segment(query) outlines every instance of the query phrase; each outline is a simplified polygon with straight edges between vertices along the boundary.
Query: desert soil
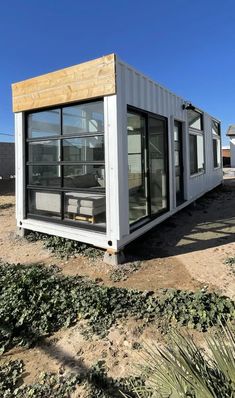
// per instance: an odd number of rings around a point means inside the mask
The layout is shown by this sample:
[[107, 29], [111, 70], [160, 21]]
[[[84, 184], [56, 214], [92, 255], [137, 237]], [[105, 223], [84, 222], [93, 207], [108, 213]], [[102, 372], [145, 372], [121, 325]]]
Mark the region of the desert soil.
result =
[[[129, 262], [122, 267], [124, 278], [116, 283], [111, 276], [117, 270], [103, 263], [102, 258], [94, 261], [81, 256], [66, 260], [59, 259], [44, 248], [41, 242], [31, 243], [24, 239], [16, 237], [15, 230], [14, 196], [0, 196], [0, 257], [2, 261], [12, 263], [34, 263], [55, 264], [59, 266], [63, 273], [70, 275], [86, 275], [93, 279], [100, 278], [104, 284], [143, 290], [156, 290], [162, 288], [174, 288], [194, 291], [205, 286], [209, 289], [228, 296], [235, 299], [235, 275], [225, 263], [226, 258], [235, 256], [235, 179], [227, 178], [222, 186], [204, 196], [194, 205], [189, 206], [160, 225], [141, 239], [127, 248], [126, 255]], [[106, 338], [102, 339], [94, 338], [90, 341], [85, 341], [80, 332], [81, 324], [58, 332], [33, 349], [27, 349], [17, 348], [4, 355], [4, 359], [22, 358], [25, 362], [27, 374], [26, 381], [30, 382], [42, 371], [58, 371], [61, 367], [72, 371], [88, 368], [99, 359], [105, 359], [111, 377], [122, 377], [133, 372], [132, 365], [139, 357], [139, 351], [133, 348], [136, 342], [141, 344], [153, 340], [159, 342], [163, 341], [162, 333], [153, 326], [149, 327], [144, 330], [134, 321], [130, 320], [112, 328]], [[1, 209], [2, 204], [11, 204], [9, 208]], [[83, 396], [79, 390], [75, 396]], [[132, 268], [137, 265], [136, 270], [132, 273]]]

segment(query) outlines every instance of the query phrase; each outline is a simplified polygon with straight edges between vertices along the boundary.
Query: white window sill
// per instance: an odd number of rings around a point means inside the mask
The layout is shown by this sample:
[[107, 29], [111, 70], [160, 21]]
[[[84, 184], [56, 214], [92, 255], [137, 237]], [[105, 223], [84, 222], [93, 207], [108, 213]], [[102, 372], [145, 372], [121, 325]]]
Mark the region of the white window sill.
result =
[[201, 171], [203, 172], [200, 172], [190, 175], [190, 178], [192, 178], [200, 176], [205, 174], [205, 171]]

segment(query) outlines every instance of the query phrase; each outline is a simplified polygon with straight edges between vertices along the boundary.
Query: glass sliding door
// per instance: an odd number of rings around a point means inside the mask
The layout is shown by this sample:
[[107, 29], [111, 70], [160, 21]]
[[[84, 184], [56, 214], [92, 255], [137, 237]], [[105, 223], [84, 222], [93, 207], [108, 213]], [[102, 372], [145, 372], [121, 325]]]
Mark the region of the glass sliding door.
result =
[[175, 177], [175, 187], [176, 201], [176, 205], [178, 206], [184, 202], [184, 180], [183, 159], [183, 146], [182, 127], [182, 123], [179, 121], [175, 120], [174, 123], [174, 155]]
[[150, 219], [155, 217], [168, 210], [168, 184], [169, 180], [168, 175], [168, 156], [167, 133], [167, 126], [165, 118], [158, 116], [154, 116], [145, 112], [138, 113], [138, 111], [133, 111], [128, 108], [127, 121], [128, 145], [128, 173], [129, 195], [129, 221], [131, 225], [144, 218]]
[[129, 196], [129, 220], [130, 224], [139, 220], [148, 215], [147, 197], [146, 186], [147, 188], [146, 177], [146, 153], [145, 149], [146, 137], [146, 121], [144, 117], [138, 114], [128, 112], [127, 117], [128, 148], [128, 174]]
[[166, 210], [168, 206], [168, 169], [167, 171], [168, 157], [167, 139], [166, 123], [164, 119], [160, 119], [153, 117], [149, 117], [148, 122], [148, 143], [149, 165], [149, 177], [150, 195], [151, 215], [153, 216], [160, 212]]

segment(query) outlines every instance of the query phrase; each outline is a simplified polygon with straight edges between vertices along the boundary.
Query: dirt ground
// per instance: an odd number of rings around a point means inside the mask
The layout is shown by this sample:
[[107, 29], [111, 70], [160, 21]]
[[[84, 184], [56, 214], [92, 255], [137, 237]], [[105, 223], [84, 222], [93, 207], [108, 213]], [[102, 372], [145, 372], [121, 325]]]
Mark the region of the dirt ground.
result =
[[[4, 262], [25, 263], [41, 263], [58, 265], [65, 274], [72, 275], [76, 274], [89, 276], [94, 279], [101, 278], [104, 284], [147, 290], [156, 290], [160, 288], [175, 288], [187, 290], [195, 290], [204, 287], [235, 299], [235, 276], [224, 262], [226, 258], [235, 256], [235, 178], [227, 178], [222, 186], [204, 196], [194, 205], [189, 206], [160, 225], [142, 238], [127, 248], [126, 255], [131, 261], [123, 267], [125, 278], [115, 283], [112, 277], [113, 272], [118, 270], [103, 263], [101, 259], [94, 261], [80, 256], [69, 260], [60, 260], [46, 250], [40, 242], [30, 243], [26, 239], [16, 238], [15, 231], [14, 196], [0, 196], [0, 257]], [[126, 324], [121, 323], [111, 329], [108, 336], [102, 340], [95, 338], [91, 341], [85, 341], [80, 332], [81, 324], [58, 332], [35, 348], [29, 350], [18, 348], [5, 355], [4, 359], [21, 358], [26, 362], [27, 381], [32, 381], [36, 375], [42, 371], [57, 371], [61, 366], [73, 371], [89, 367], [98, 359], [105, 359], [111, 377], [121, 377], [133, 372], [131, 364], [137, 360], [140, 352], [133, 348], [135, 343], [142, 343], [153, 339], [158, 342], [162, 341], [162, 335], [155, 327], [149, 327], [143, 331], [136, 323], [130, 320]], [[138, 269], [133, 272], [129, 271], [125, 275], [125, 270], [132, 270], [132, 264], [138, 264]], [[2, 204], [10, 204], [9, 208], [1, 209]]]

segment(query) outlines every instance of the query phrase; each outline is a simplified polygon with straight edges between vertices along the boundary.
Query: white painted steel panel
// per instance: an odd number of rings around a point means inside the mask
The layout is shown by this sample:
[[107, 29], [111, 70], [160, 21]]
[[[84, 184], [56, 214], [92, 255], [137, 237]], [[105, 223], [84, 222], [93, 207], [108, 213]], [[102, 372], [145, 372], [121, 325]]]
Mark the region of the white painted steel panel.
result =
[[[189, 141], [189, 136], [187, 118], [187, 111], [181, 107], [186, 101], [162, 86], [137, 71], [117, 58], [116, 73], [117, 71], [117, 94], [119, 107], [118, 110], [118, 122], [121, 126], [117, 133], [122, 137], [123, 143], [122, 159], [127, 171], [127, 143], [126, 139], [127, 135], [126, 117], [127, 105], [131, 106], [166, 117], [168, 121], [169, 171], [170, 207], [168, 212], [134, 232], [128, 234], [129, 227], [128, 206], [128, 193], [127, 174], [124, 168], [124, 184], [122, 183], [121, 209], [122, 208], [120, 223], [120, 234], [121, 238], [117, 244], [121, 247], [159, 223], [180, 209], [198, 198], [221, 183], [223, 177], [221, 168], [214, 169], [213, 162], [213, 149], [211, 123], [212, 117], [205, 113], [204, 118], [205, 173], [198, 175], [190, 176]], [[176, 208], [175, 191], [174, 147], [174, 120], [181, 121], [183, 130], [183, 154], [184, 176], [184, 188], [185, 200], [184, 204]]]
[[[68, 226], [51, 222], [33, 219], [24, 219], [21, 226], [22, 228], [39, 232], [62, 237], [90, 244], [99, 247], [106, 249], [109, 247], [107, 241], [107, 237], [105, 233], [94, 232], [94, 231], [78, 228], [75, 226]], [[116, 249], [114, 246], [114, 250]]]
[[16, 186], [15, 192], [16, 196], [16, 210], [17, 226], [20, 226], [20, 223], [24, 217], [25, 190], [25, 164], [24, 141], [24, 116], [22, 112], [15, 114], [15, 165], [16, 171], [15, 169], [16, 178], [15, 182]]

